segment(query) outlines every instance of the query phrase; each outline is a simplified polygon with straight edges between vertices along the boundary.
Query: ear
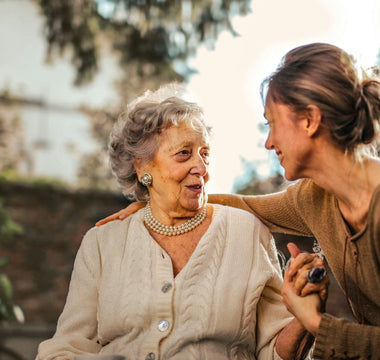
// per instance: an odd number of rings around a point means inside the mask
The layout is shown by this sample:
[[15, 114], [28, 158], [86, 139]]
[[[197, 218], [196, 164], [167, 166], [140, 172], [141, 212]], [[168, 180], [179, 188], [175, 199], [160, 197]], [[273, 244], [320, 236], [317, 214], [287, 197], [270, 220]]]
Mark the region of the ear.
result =
[[134, 166], [139, 180], [141, 176], [145, 171], [146, 173], [144, 165], [143, 167], [143, 162], [141, 158], [137, 158], [134, 162]]
[[306, 111], [306, 122], [305, 129], [309, 137], [313, 137], [317, 132], [320, 127], [322, 119], [322, 115], [319, 107], [315, 105], [308, 105]]

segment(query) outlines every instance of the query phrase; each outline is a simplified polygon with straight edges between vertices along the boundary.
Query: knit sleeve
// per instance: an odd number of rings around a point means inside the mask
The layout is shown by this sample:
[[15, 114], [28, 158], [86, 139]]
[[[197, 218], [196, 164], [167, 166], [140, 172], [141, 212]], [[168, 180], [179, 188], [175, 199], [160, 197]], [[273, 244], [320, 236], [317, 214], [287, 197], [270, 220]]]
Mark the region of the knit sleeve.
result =
[[313, 355], [315, 359], [372, 359], [376, 358], [380, 348], [380, 327], [357, 324], [344, 319], [338, 319], [328, 314], [324, 314], [317, 334], [315, 347]]
[[309, 216], [307, 209], [308, 203], [307, 197], [312, 185], [309, 180], [301, 180], [295, 184], [291, 185], [284, 191], [266, 195], [227, 195], [223, 194], [213, 195], [209, 195], [209, 202], [240, 208], [254, 214], [269, 228], [271, 232], [275, 232], [286, 233], [296, 235], [313, 236], [305, 220], [305, 216]]
[[43, 342], [39, 345], [38, 354], [36, 360], [72, 360], [74, 356], [80, 354], [97, 353], [101, 350], [101, 345], [97, 343], [97, 303], [98, 295], [97, 286], [100, 270], [100, 257], [98, 249], [96, 234], [96, 229], [91, 229], [85, 236], [76, 256], [67, 298], [64, 309], [58, 321], [56, 333], [52, 338]]
[[257, 309], [257, 346], [256, 348], [258, 360], [270, 359], [275, 358], [279, 358], [275, 350], [275, 344], [277, 336], [282, 329], [293, 319], [292, 315], [288, 312], [282, 301], [281, 291], [282, 283], [282, 277], [274, 241], [269, 232], [261, 225], [261, 231], [259, 253], [257, 259], [260, 263], [258, 266], [258, 271], [267, 273], [266, 280], [263, 287]]

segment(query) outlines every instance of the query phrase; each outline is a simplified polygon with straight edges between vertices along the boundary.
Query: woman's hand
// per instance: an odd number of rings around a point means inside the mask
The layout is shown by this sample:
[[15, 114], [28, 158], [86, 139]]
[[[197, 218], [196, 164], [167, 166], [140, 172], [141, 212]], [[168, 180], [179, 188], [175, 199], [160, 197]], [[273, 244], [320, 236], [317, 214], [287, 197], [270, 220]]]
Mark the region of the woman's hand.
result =
[[330, 281], [327, 275], [319, 282], [315, 283], [308, 282], [308, 272], [313, 268], [321, 268], [326, 270], [324, 262], [317, 254], [305, 253], [301, 253], [300, 249], [293, 243], [288, 243], [287, 247], [291, 255], [291, 259], [290, 264], [286, 272], [287, 276], [292, 279], [294, 286], [295, 293], [303, 297], [313, 293], [318, 293], [323, 303], [327, 300], [328, 288]]
[[99, 226], [100, 226], [114, 220], [122, 220], [126, 218], [136, 212], [142, 208], [147, 204], [143, 202], [133, 202], [125, 208], [116, 213], [113, 214], [105, 218], [100, 220], [94, 225]]
[[296, 294], [292, 282], [288, 279], [284, 279], [284, 283], [282, 291], [283, 300], [287, 308], [307, 330], [310, 333], [315, 337], [318, 330], [322, 315], [321, 310], [322, 306], [322, 302], [318, 294], [312, 294], [302, 297]]
[[295, 244], [291, 243], [287, 245], [292, 257], [290, 265], [284, 276], [284, 284], [282, 290], [283, 300], [287, 308], [302, 324], [309, 332], [315, 336], [319, 326], [327, 297], [329, 280], [327, 276], [320, 282], [315, 284], [311, 283], [307, 280], [307, 275], [310, 269], [315, 267], [324, 268], [324, 263], [316, 254], [302, 253]]

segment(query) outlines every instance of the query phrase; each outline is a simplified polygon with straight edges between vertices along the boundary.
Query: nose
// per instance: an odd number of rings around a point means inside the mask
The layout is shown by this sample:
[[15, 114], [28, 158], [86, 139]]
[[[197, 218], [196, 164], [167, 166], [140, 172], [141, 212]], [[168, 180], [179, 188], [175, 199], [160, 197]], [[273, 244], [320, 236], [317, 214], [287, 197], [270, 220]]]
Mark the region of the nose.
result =
[[271, 132], [269, 132], [267, 136], [267, 138], [265, 142], [265, 147], [267, 150], [271, 150], [274, 149], [274, 146], [272, 142], [271, 136]]
[[190, 171], [190, 173], [195, 175], [204, 176], [207, 174], [208, 170], [208, 164], [202, 156], [203, 155], [199, 154], [198, 155], [194, 157], [194, 162], [192, 167]]

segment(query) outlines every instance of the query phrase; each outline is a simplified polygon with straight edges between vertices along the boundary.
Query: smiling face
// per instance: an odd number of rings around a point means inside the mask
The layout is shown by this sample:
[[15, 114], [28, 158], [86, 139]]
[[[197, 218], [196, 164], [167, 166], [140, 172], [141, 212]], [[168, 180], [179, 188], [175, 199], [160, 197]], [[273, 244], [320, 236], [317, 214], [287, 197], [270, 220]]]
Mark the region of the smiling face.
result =
[[177, 126], [173, 126], [163, 131], [159, 136], [159, 140], [160, 144], [152, 161], [138, 169], [139, 178], [143, 172], [149, 172], [153, 177], [152, 185], [148, 187], [152, 211], [153, 215], [162, 222], [167, 224], [171, 223], [177, 218], [193, 216], [201, 211], [207, 202], [207, 197], [205, 191], [205, 185], [209, 179], [208, 169], [209, 163], [209, 148], [208, 137], [205, 130], [203, 133], [195, 130], [190, 124], [182, 123]]
[[265, 115], [270, 129], [265, 144], [266, 149], [275, 151], [284, 170], [286, 179], [291, 180], [296, 180], [304, 176], [311, 156], [313, 152], [312, 142], [307, 134], [307, 117], [296, 113], [288, 106], [280, 103], [276, 103], [268, 96], [265, 108]]

